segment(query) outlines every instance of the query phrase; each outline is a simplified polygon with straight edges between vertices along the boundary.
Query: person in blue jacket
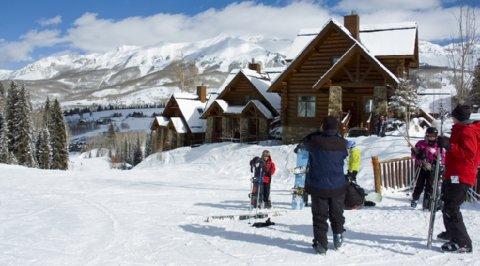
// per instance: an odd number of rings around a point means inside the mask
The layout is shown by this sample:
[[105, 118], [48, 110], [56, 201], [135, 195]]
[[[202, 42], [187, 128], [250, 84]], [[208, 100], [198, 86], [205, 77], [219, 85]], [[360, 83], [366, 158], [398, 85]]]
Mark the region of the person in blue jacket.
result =
[[339, 122], [337, 118], [329, 116], [324, 118], [322, 128], [324, 132], [316, 132], [312, 133], [305, 138], [305, 146], [310, 156], [309, 166], [306, 177], [306, 190], [311, 196], [311, 206], [314, 232], [313, 247], [316, 253], [321, 254], [326, 254], [328, 243], [327, 235], [328, 229], [328, 219], [332, 227], [334, 244], [335, 249], [340, 248], [343, 242], [343, 236], [345, 219], [343, 215], [346, 190], [348, 183], [344, 173], [344, 160], [348, 156], [347, 145], [347, 140], [341, 137], [339, 133]]

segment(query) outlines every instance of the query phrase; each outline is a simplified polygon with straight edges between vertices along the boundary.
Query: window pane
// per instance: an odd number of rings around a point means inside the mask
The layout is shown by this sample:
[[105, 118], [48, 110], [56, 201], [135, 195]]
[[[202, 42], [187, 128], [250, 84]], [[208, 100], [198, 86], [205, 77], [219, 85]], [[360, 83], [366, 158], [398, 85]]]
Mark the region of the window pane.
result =
[[[297, 116], [300, 117], [305, 117], [306, 113], [306, 107], [305, 102], [304, 102], [299, 99], [297, 112]], [[299, 98], [301, 98], [300, 96]]]
[[311, 101], [307, 103], [306, 117], [315, 117], [315, 113], [316, 105], [314, 101], [312, 103]]

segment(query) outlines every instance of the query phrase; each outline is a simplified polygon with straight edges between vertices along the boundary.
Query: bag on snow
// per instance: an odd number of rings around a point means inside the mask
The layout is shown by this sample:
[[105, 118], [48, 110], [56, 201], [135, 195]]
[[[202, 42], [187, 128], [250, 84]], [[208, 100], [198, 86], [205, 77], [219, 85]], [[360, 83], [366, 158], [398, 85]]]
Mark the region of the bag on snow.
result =
[[349, 182], [345, 198], [345, 209], [347, 210], [358, 209], [362, 207], [364, 205], [366, 193], [365, 193], [364, 189], [354, 182]]

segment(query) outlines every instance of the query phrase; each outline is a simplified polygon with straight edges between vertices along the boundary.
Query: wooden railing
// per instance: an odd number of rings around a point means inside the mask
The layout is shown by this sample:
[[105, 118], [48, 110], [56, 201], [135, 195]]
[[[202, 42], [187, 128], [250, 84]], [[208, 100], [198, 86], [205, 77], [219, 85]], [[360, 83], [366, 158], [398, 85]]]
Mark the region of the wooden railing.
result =
[[381, 193], [382, 188], [392, 188], [397, 189], [411, 187], [413, 184], [415, 177], [415, 171], [414, 160], [410, 157], [403, 157], [403, 158], [380, 161], [378, 157], [374, 156], [372, 159], [372, 164], [374, 173], [375, 189], [376, 193]]

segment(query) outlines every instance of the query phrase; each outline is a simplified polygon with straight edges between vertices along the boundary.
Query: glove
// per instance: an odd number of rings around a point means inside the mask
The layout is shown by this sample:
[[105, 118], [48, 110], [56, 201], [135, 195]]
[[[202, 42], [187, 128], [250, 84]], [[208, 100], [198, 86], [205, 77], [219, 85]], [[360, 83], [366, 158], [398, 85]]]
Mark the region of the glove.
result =
[[422, 160], [426, 159], [426, 152], [423, 150], [418, 150], [417, 155], [416, 153], [416, 158], [420, 160]]
[[423, 168], [428, 171], [431, 171], [432, 169], [432, 164], [429, 163], [425, 161], [423, 161], [422, 164], [422, 168]]
[[356, 182], [356, 177], [358, 173], [357, 171], [352, 171], [351, 173], [349, 170], [347, 174], [350, 181]]
[[445, 136], [439, 136], [437, 139], [438, 146], [441, 148], [450, 149], [450, 138], [449, 138]]

